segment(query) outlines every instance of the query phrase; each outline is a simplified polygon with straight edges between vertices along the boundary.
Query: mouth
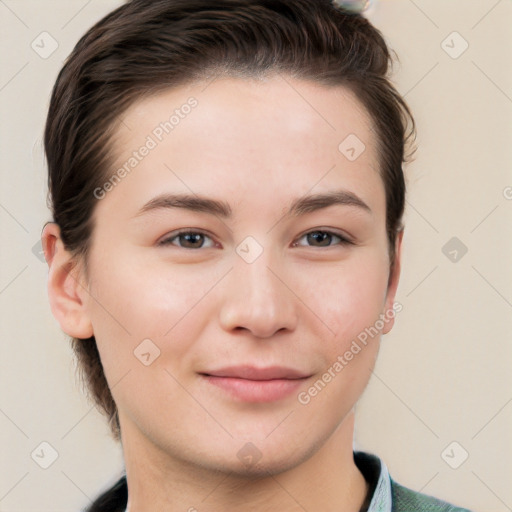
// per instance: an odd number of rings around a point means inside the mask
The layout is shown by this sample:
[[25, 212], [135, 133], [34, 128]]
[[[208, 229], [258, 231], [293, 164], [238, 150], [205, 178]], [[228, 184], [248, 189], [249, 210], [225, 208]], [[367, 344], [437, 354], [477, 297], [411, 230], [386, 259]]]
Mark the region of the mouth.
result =
[[233, 399], [246, 402], [271, 402], [284, 399], [299, 388], [312, 375], [292, 368], [276, 366], [261, 368], [250, 366], [233, 366], [214, 370], [210, 370], [199, 374], [207, 383], [221, 389], [226, 394]]

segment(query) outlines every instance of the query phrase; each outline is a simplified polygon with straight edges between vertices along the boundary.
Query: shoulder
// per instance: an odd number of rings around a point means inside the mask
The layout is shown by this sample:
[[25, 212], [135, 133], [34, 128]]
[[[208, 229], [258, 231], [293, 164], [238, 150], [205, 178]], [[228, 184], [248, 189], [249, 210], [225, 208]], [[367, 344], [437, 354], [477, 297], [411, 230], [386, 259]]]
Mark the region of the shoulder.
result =
[[127, 504], [128, 493], [126, 477], [124, 474], [113, 486], [101, 494], [84, 512], [124, 512]]
[[390, 477], [392, 496], [392, 512], [471, 512], [467, 509], [458, 507], [434, 497], [409, 489], [396, 482]]

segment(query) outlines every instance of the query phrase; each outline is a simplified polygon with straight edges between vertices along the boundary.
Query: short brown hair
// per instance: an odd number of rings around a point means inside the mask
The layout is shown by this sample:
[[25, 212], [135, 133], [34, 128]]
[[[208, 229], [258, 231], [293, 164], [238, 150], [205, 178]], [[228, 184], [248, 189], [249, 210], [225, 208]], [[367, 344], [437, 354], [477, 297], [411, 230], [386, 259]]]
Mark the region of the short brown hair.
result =
[[[63, 243], [77, 261], [81, 260], [87, 277], [87, 258], [93, 226], [92, 214], [97, 200], [93, 191], [108, 179], [113, 165], [112, 138], [122, 113], [138, 99], [156, 92], [218, 75], [248, 78], [279, 73], [329, 86], [346, 86], [357, 96], [372, 118], [379, 145], [380, 171], [386, 194], [386, 226], [389, 244], [390, 270], [394, 267], [396, 234], [401, 230], [405, 199], [405, 184], [402, 165], [407, 159], [407, 146], [415, 134], [414, 120], [406, 104], [389, 80], [391, 54], [381, 34], [362, 14], [355, 14], [328, 0], [132, 0], [113, 11], [97, 23], [79, 40], [59, 74], [52, 92], [44, 137], [48, 168], [49, 201], [54, 221], [60, 226]], [[119, 438], [120, 430], [116, 406], [107, 384], [94, 337], [72, 340], [80, 371], [93, 398], [109, 419], [114, 437]]]

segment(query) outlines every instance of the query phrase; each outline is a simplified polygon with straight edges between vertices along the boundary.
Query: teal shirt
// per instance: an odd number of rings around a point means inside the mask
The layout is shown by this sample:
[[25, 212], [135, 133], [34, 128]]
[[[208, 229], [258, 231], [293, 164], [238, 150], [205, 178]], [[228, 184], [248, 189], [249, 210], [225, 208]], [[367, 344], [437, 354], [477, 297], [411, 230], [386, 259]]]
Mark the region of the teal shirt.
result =
[[366, 452], [354, 451], [354, 461], [370, 486], [369, 495], [360, 512], [470, 512], [469, 510], [455, 506], [431, 496], [414, 491], [399, 484], [392, 479], [384, 462], [377, 456]]

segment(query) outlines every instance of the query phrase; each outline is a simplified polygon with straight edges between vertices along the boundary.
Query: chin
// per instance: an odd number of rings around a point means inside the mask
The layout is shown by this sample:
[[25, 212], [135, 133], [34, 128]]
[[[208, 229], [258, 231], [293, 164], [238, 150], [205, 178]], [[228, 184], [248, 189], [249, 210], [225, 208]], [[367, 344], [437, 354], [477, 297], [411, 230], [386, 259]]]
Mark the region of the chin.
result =
[[261, 441], [258, 448], [254, 442], [239, 442], [235, 443], [241, 447], [234, 450], [225, 450], [229, 453], [233, 453], [233, 456], [226, 459], [224, 453], [201, 463], [202, 467], [211, 471], [218, 471], [245, 479], [267, 478], [290, 470], [298, 466], [310, 458], [317, 450], [316, 446], [304, 447], [293, 442], [288, 445], [284, 443], [263, 447]]
[[233, 476], [235, 475], [241, 478], [247, 478], [251, 480], [268, 478], [270, 476], [274, 476], [290, 470], [299, 465], [303, 461], [303, 457], [284, 457], [280, 454], [279, 456], [271, 457], [262, 457], [258, 462], [250, 464], [238, 461], [238, 459], [234, 464], [231, 460], [223, 469], [228, 472]]

